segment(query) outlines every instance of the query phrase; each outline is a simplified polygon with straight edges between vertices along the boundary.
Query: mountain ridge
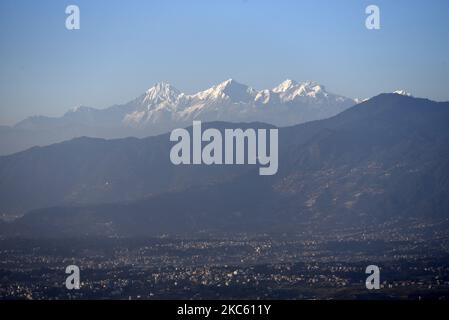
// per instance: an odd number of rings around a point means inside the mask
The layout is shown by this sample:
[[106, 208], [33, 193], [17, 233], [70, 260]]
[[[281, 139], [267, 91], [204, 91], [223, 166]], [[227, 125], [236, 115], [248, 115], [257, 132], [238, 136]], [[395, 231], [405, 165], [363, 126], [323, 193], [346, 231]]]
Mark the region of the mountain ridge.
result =
[[[279, 129], [279, 170], [277, 175], [270, 177], [260, 177], [255, 166], [172, 166], [168, 158], [169, 149], [168, 134], [144, 139], [106, 140], [80, 139], [0, 158], [0, 198], [3, 212], [28, 202], [29, 214], [4, 228], [15, 234], [40, 231], [69, 235], [87, 232], [91, 234], [127, 236], [173, 232], [191, 232], [201, 230], [267, 230], [267, 226], [282, 230], [298, 227], [304, 223], [330, 227], [334, 225], [347, 226], [363, 223], [378, 224], [397, 219], [448, 219], [449, 205], [449, 104], [394, 94], [382, 94], [330, 118]], [[221, 130], [227, 126], [242, 127], [248, 124], [210, 123]], [[249, 126], [264, 126], [260, 123]]]
[[229, 79], [205, 90], [190, 94], [185, 94], [167, 82], [159, 82], [134, 99], [126, 103], [102, 109], [84, 106], [73, 108], [60, 117], [35, 116], [24, 119], [13, 126], [0, 130], [0, 154], [10, 154], [35, 145], [46, 145], [80, 136], [87, 136], [114, 139], [128, 136], [143, 137], [165, 133], [175, 128], [188, 126], [193, 120], [209, 121], [244, 122], [258, 121], [278, 126], [286, 126], [329, 117], [334, 115], [356, 104], [355, 100], [327, 92], [323, 86], [311, 81], [297, 83], [289, 79], [272, 89], [257, 90], [233, 79]]

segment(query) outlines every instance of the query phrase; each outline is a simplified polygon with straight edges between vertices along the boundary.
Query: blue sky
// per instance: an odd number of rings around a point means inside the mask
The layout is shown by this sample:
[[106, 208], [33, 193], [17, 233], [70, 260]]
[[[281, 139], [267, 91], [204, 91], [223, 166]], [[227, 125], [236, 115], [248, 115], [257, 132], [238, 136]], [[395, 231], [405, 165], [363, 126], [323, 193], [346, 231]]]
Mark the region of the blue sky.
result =
[[[38, 114], [56, 116], [77, 105], [87, 105], [101, 108], [131, 100], [158, 81], [168, 81], [182, 91], [190, 93], [231, 78], [259, 89], [273, 87], [286, 78], [298, 80], [315, 80], [325, 85], [330, 91], [352, 97], [363, 98], [404, 88], [416, 95], [437, 100], [449, 100], [449, 1], [445, 0], [373, 0], [263, 1], [259, 0], [195, 1], [123, 1], [119, 0], [49, 1], [1, 0], [0, 8], [0, 124], [12, 124], [27, 116]], [[79, 5], [81, 13], [81, 30], [69, 31], [65, 28], [65, 7], [71, 4]], [[381, 30], [366, 30], [365, 25], [365, 7], [371, 4], [379, 5], [381, 12]]]

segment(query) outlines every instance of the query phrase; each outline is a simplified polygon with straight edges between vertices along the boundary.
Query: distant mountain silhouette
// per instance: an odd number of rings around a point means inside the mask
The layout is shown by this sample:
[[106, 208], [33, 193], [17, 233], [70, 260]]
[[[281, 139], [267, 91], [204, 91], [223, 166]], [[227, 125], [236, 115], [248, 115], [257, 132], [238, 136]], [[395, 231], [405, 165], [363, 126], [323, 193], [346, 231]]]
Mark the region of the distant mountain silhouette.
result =
[[166, 82], [157, 83], [140, 96], [127, 103], [103, 109], [81, 106], [70, 110], [60, 117], [33, 116], [23, 120], [12, 127], [4, 126], [0, 128], [0, 155], [21, 151], [33, 146], [43, 146], [82, 136], [102, 138], [145, 137], [150, 135], [163, 134], [175, 128], [190, 126], [193, 120], [209, 121], [244, 122], [258, 121], [279, 126], [285, 126], [330, 117], [356, 104], [354, 100], [328, 92], [324, 86], [312, 81], [299, 83], [288, 79], [275, 88], [258, 91], [231, 78], [208, 89], [190, 95], [181, 92]]
[[[206, 231], [291, 231], [305, 224], [324, 227], [379, 224], [404, 218], [423, 219], [449, 219], [449, 103], [439, 103], [397, 94], [382, 94], [353, 107], [332, 118], [279, 129], [279, 170], [277, 175], [262, 177], [254, 166], [173, 166], [168, 159], [170, 144], [167, 135], [141, 139], [108, 140], [81, 138], [42, 148], [35, 148], [13, 155], [0, 158], [0, 211], [13, 213], [31, 210], [22, 218], [1, 227], [3, 234], [68, 236], [81, 235], [116, 235], [127, 236]], [[210, 123], [220, 128], [244, 126], [224, 123]], [[267, 126], [259, 123], [247, 126], [253, 127]]]

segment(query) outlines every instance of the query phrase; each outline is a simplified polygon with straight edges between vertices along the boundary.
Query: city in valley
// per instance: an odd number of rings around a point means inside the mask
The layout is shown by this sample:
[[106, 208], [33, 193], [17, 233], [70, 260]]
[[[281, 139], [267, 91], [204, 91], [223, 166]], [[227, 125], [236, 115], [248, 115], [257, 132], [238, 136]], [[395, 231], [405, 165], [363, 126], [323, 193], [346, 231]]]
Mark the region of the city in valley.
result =
[[[225, 299], [447, 299], [449, 295], [449, 234], [436, 224], [398, 222], [371, 228], [348, 228], [335, 233], [313, 230], [292, 235], [246, 234], [214, 236], [204, 233], [184, 238], [167, 236], [152, 238], [84, 238], [59, 240], [51, 239], [0, 239], [0, 298], [6, 299]], [[64, 269], [69, 265], [78, 265], [80, 270], [80, 290], [68, 290], [65, 285], [67, 275]], [[373, 264], [380, 267], [380, 289], [368, 290], [365, 284], [366, 277], [365, 268]]]

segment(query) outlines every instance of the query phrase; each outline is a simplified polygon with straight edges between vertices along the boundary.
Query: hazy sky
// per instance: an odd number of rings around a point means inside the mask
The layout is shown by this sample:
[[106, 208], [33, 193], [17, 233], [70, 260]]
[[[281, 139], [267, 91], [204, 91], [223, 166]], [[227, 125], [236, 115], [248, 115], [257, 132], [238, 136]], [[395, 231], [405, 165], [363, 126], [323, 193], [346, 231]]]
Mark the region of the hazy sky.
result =
[[[403, 88], [418, 96], [427, 97], [437, 100], [449, 100], [449, 0], [391, 0], [263, 1], [259, 0], [233, 1], [166, 1], [104, 1], [98, 0], [48, 1], [0, 0], [0, 124], [12, 124], [29, 115], [61, 115], [68, 109], [78, 105], [102, 107], [129, 101], [157, 82], [166, 80], [182, 91], [190, 93], [231, 78], [259, 89], [273, 87], [286, 78], [319, 81], [330, 91], [352, 97], [363, 98]], [[71, 4], [77, 4], [81, 11], [81, 30], [70, 31], [65, 28], [65, 7]], [[381, 30], [366, 30], [365, 25], [365, 8], [370, 4], [379, 5], [381, 12]]]

